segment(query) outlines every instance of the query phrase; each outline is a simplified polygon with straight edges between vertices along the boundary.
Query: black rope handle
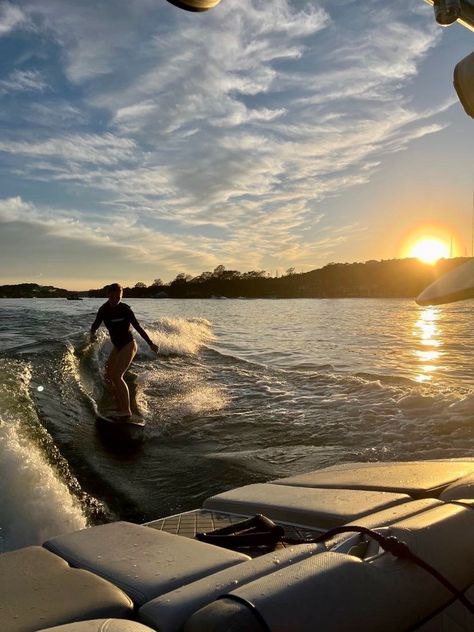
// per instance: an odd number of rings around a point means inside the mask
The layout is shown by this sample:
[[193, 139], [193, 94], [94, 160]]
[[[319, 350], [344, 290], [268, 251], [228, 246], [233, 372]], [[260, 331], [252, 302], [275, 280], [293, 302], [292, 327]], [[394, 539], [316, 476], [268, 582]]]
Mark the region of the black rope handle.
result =
[[220, 528], [208, 533], [196, 533], [196, 539], [208, 543], [227, 548], [248, 548], [264, 546], [269, 547], [273, 547], [284, 537], [284, 529], [265, 516], [259, 514], [252, 518], [224, 527]]

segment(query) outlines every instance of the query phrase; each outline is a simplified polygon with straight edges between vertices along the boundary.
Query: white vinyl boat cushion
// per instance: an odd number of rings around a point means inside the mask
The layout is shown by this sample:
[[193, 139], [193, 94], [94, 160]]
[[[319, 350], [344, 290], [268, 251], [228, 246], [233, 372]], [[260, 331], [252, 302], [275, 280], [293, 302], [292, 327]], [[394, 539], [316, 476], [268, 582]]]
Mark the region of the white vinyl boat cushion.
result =
[[72, 565], [89, 570], [119, 586], [139, 606], [156, 597], [202, 577], [248, 560], [249, 556], [215, 546], [148, 527], [125, 522], [118, 522], [98, 526], [55, 537], [44, 543], [46, 548], [67, 560]]
[[443, 501], [448, 502], [453, 500], [474, 499], [474, 472], [458, 480], [443, 491], [440, 497]]
[[414, 498], [431, 497], [438, 497], [441, 491], [459, 479], [470, 475], [474, 477], [474, 461], [468, 462], [456, 461], [450, 462], [428, 461], [426, 462], [390, 462], [358, 464], [353, 463], [336, 465], [322, 470], [318, 470], [277, 480], [271, 482], [281, 485], [302, 486], [304, 487], [358, 489], [404, 493]]
[[[391, 554], [384, 554], [365, 562], [351, 556], [329, 552], [314, 556], [245, 585], [193, 615], [185, 626], [186, 632], [200, 632], [206, 630], [225, 630], [231, 620], [234, 629], [239, 629], [239, 609], [245, 621], [252, 610], [241, 601], [253, 604], [272, 632], [313, 632], [320, 630], [326, 632], [399, 632], [413, 627], [453, 599], [451, 593], [429, 574], [411, 562], [394, 558]], [[418, 556], [431, 564], [461, 590], [469, 586], [474, 578], [474, 549], [472, 537], [474, 530], [474, 511], [453, 505], [443, 505], [402, 521], [393, 527], [393, 532], [401, 536]], [[254, 616], [254, 626], [245, 628], [251, 630], [264, 630]], [[229, 614], [225, 609], [230, 603], [233, 607]]]
[[[404, 519], [418, 514], [438, 506], [443, 506], [442, 501], [430, 498], [416, 500], [368, 515], [349, 522], [346, 526], [353, 525], [363, 526], [370, 529], [374, 529], [391, 525]], [[347, 539], [347, 534], [341, 533], [326, 541], [327, 548], [332, 548]]]
[[100, 617], [126, 617], [131, 615], [133, 608], [132, 600], [119, 589], [103, 579], [83, 570], [73, 569], [62, 559], [40, 547], [32, 546], [0, 555], [0, 630], [7, 632], [33, 632], [42, 627], [49, 627], [75, 621]]
[[151, 628], [137, 622], [123, 619], [95, 619], [97, 620], [92, 620], [74, 623], [38, 630], [38, 632], [154, 632]]
[[321, 528], [326, 529], [346, 523], [359, 517], [410, 501], [410, 497], [404, 494], [359, 490], [312, 488], [265, 483], [249, 485], [222, 493], [207, 499], [202, 506], [206, 509], [244, 515], [263, 514], [269, 518], [289, 524], [302, 525], [312, 528]]
[[161, 632], [180, 632], [187, 619], [195, 612], [224, 594], [237, 587], [316, 554], [325, 550], [324, 546], [311, 544], [285, 548], [256, 558], [204, 578], [168, 593], [149, 602], [140, 608], [139, 615], [140, 620]]

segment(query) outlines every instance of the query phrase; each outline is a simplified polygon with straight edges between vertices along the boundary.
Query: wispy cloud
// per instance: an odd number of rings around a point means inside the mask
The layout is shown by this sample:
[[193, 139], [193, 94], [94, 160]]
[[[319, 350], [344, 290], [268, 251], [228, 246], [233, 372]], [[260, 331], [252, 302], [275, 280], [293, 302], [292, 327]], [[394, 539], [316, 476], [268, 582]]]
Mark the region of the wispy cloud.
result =
[[0, 2], [0, 37], [8, 34], [25, 21], [25, 16], [20, 8], [8, 2]]
[[5, 79], [0, 81], [0, 94], [12, 92], [37, 91], [43, 91], [47, 85], [42, 75], [42, 73], [36, 70], [15, 70]]
[[[200, 248], [195, 247], [196, 235], [166, 232], [145, 225], [136, 218], [85, 214], [73, 209], [53, 210], [37, 207], [18, 198], [0, 199], [0, 223], [2, 227], [0, 239], [0, 263], [4, 264], [18, 246], [12, 243], [12, 234], [32, 249], [31, 258], [27, 248], [22, 250], [21, 266], [31, 271], [35, 269], [35, 260], [46, 258], [48, 263], [42, 263], [45, 270], [49, 267], [49, 277], [53, 275], [54, 266], [61, 265], [61, 275], [73, 275], [76, 265], [89, 269], [99, 277], [106, 274], [121, 260], [124, 277], [130, 279], [143, 275], [156, 277], [163, 268], [169, 271], [169, 278], [180, 272], [197, 272], [211, 270], [225, 260], [228, 267], [242, 270], [262, 268], [262, 257], [275, 255], [274, 249], [249, 220], [247, 225], [229, 235], [224, 242], [221, 237], [201, 236], [198, 241]], [[347, 238], [337, 230], [327, 229], [326, 236], [316, 242], [310, 241], [303, 246], [288, 231], [292, 220], [282, 212], [266, 223], [268, 231], [274, 229], [273, 235], [278, 247], [280, 259], [276, 259], [276, 264], [281, 265], [282, 258], [289, 263], [311, 263], [319, 252], [329, 256], [335, 247]], [[243, 269], [241, 264], [244, 259], [247, 265]], [[355, 227], [350, 227], [351, 235]]]
[[118, 137], [109, 133], [102, 135], [71, 135], [59, 138], [53, 138], [43, 141], [0, 141], [0, 151], [12, 154], [35, 158], [55, 157], [66, 164], [87, 163], [94, 165], [113, 165], [129, 159], [133, 156], [135, 145], [134, 140]]

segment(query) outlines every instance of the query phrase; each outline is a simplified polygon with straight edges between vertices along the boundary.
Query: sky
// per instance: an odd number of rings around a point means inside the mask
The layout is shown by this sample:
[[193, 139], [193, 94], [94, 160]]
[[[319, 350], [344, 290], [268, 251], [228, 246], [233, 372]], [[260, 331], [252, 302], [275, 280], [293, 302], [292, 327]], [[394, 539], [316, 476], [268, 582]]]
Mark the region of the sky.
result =
[[415, 240], [430, 236], [449, 241], [453, 256], [470, 255], [474, 173], [472, 154], [474, 124], [457, 100], [451, 81], [455, 63], [474, 50], [474, 34], [456, 24], [444, 30], [435, 24], [432, 7], [420, 0], [224, 0], [213, 10], [200, 14], [184, 12], [163, 0], [0, 0], [0, 284], [30, 282], [78, 290], [101, 287], [110, 282], [151, 284], [157, 277], [169, 282], [180, 272], [194, 276], [221, 265], [238, 271], [265, 270], [272, 275], [316, 269], [328, 263], [388, 259], [407, 256]]

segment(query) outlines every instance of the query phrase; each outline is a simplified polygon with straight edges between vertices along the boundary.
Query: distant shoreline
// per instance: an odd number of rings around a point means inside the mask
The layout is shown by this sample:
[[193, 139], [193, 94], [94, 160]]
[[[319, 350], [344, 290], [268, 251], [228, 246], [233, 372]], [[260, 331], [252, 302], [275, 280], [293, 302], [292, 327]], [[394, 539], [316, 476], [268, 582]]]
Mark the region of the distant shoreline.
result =
[[[178, 299], [277, 299], [300, 298], [413, 298], [437, 278], [456, 267], [472, 259], [470, 258], [440, 259], [434, 266], [415, 259], [398, 259], [382, 261], [368, 261], [364, 263], [331, 263], [319, 269], [304, 273], [296, 273], [290, 268], [284, 276], [271, 277], [264, 271], [253, 271], [242, 273], [219, 266], [212, 272], [204, 272], [196, 278], [182, 273], [169, 283], [163, 283], [159, 278], [150, 286], [139, 282], [134, 287], [124, 287], [124, 298]], [[75, 291], [32, 283], [0, 285], [0, 298], [62, 298], [79, 301], [83, 298], [105, 298], [106, 287], [84, 291]]]

